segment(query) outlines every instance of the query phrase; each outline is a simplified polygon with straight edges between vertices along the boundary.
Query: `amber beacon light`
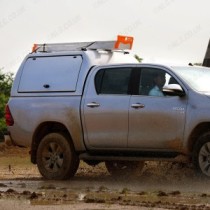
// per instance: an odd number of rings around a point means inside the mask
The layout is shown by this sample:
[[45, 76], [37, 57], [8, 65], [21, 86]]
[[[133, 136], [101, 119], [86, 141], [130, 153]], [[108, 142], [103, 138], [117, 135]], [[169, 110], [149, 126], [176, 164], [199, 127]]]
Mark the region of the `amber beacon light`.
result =
[[34, 44], [32, 48], [32, 52], [35, 52], [38, 46], [37, 44]]

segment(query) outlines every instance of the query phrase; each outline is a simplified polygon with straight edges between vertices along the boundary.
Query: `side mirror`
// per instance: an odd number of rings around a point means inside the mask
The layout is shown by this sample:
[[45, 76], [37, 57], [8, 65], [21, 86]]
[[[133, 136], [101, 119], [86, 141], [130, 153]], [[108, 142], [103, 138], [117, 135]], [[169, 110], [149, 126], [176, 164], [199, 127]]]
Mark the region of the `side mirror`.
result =
[[164, 91], [162, 92], [166, 95], [174, 96], [178, 96], [182, 97], [185, 96], [185, 93], [181, 86], [178, 84], [170, 84], [165, 86], [164, 86], [162, 91]]

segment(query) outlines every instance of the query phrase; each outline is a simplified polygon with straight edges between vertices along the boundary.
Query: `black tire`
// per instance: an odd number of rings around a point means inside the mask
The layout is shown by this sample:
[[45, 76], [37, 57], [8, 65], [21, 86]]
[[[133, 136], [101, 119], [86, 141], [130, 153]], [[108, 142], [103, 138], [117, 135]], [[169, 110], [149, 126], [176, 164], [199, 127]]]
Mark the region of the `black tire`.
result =
[[38, 147], [37, 154], [37, 164], [39, 171], [43, 177], [47, 179], [62, 180], [67, 179], [71, 177], [73, 177], [77, 170], [79, 165], [79, 161], [78, 157], [75, 152], [74, 149], [73, 145], [70, 140], [65, 134], [57, 133], [50, 133], [45, 136], [41, 141]]
[[112, 176], [129, 177], [133, 176], [137, 176], [142, 170], [144, 166], [144, 161], [106, 161], [105, 164], [108, 171]]
[[195, 168], [199, 175], [205, 175], [206, 177], [210, 177], [210, 132], [208, 132], [200, 137], [194, 147], [193, 154], [193, 163], [195, 167]]

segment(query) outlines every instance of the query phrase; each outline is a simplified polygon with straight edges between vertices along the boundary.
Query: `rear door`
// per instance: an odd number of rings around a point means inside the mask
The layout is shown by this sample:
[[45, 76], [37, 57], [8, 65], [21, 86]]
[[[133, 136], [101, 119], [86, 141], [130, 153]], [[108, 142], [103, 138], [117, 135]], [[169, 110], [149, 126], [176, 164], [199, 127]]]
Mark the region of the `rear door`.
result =
[[85, 142], [88, 148], [94, 149], [106, 148], [115, 149], [125, 148], [127, 147], [128, 127], [128, 112], [130, 99], [129, 86], [132, 69], [129, 65], [124, 67], [114, 67], [98, 69], [91, 72], [88, 78], [86, 87], [84, 92], [84, 96], [82, 101], [83, 113], [83, 122], [84, 128]]

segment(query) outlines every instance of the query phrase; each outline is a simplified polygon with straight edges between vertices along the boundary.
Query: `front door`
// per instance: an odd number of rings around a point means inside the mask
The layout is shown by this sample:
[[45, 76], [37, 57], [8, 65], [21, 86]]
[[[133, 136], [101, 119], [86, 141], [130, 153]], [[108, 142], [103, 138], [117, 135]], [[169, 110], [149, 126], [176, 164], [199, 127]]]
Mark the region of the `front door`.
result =
[[163, 70], [159, 69], [143, 68], [142, 67], [139, 88], [139, 95], [132, 95], [129, 106], [129, 126], [128, 147], [142, 150], [165, 150], [170, 151], [179, 150], [181, 147], [184, 130], [186, 109], [187, 100], [186, 97], [172, 96], [166, 96], [158, 89], [160, 85], [158, 86], [156, 82], [162, 83], [156, 78], [158, 72], [162, 73], [160, 75], [165, 75], [165, 76], [162, 82], [163, 83], [167, 84], [171, 81], [175, 81], [170, 75]]

